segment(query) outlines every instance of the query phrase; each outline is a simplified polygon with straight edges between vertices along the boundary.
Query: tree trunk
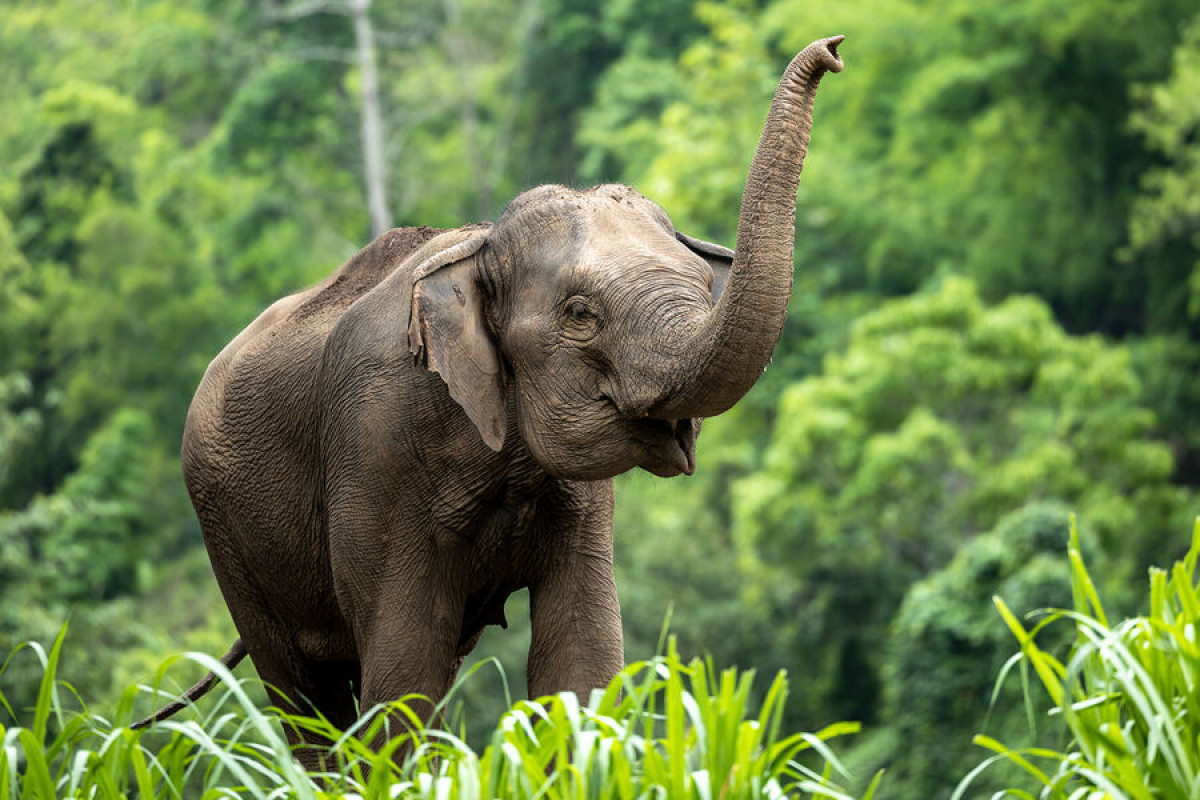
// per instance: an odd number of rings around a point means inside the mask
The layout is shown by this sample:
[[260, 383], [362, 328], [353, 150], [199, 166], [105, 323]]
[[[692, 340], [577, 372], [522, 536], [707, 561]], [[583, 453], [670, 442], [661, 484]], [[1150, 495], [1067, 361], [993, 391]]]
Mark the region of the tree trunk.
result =
[[383, 151], [384, 141], [379, 95], [379, 86], [373, 29], [369, 16], [371, 0], [350, 0], [349, 4], [354, 22], [356, 54], [360, 71], [361, 93], [362, 136], [364, 159], [364, 176], [372, 234], [376, 236], [390, 228], [391, 223], [386, 194], [386, 170]]

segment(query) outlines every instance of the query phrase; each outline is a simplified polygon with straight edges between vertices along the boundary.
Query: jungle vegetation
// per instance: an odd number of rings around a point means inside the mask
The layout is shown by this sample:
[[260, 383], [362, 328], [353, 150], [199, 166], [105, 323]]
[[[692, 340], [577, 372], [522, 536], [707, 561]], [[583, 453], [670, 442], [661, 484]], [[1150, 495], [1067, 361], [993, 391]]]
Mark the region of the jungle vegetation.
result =
[[[1146, 569], [1181, 558], [1200, 505], [1200, 14], [1192, 0], [858, 0], [854, 3], [537, 0], [409, 0], [371, 5], [389, 223], [446, 227], [496, 217], [510, 197], [536, 183], [627, 182], [665, 207], [682, 230], [732, 246], [742, 182], [780, 69], [812, 38], [843, 32], [846, 70], [823, 89], [799, 200], [796, 288], [774, 364], [738, 408], [704, 424], [696, 477], [662, 480], [640, 473], [618, 479], [616, 551], [629, 662], [654, 657], [666, 617], [682, 658], [790, 675], [786, 729], [815, 731], [840, 720], [861, 722], [862, 732], [839, 742], [848, 769], [865, 782], [885, 766], [884, 797], [946, 797], [982, 754], [971, 738], [981, 731], [1016, 749], [1039, 741], [1016, 685], [991, 694], [1015, 641], [990, 600], [1000, 594], [1013, 616], [1073, 603], [1067, 515], [1071, 511], [1113, 621], [1147, 606]], [[124, 687], [150, 678], [166, 655], [189, 649], [220, 654], [235, 635], [211, 576], [176, 456], [187, 403], [209, 359], [274, 298], [317, 281], [371, 238], [362, 136], [363, 82], [350, 3], [271, 0], [40, 0], [7, 5], [0, 14], [0, 651], [30, 639], [50, 644], [70, 617], [61, 670], [92, 707], [117, 709]], [[508, 704], [501, 684], [483, 670], [458, 693], [470, 731], [485, 738]], [[511, 630], [488, 632], [477, 655], [499, 656], [518, 694], [527, 635], [519, 596], [510, 601]], [[35, 708], [44, 671], [36, 659], [16, 657], [0, 678], [12, 708]]]

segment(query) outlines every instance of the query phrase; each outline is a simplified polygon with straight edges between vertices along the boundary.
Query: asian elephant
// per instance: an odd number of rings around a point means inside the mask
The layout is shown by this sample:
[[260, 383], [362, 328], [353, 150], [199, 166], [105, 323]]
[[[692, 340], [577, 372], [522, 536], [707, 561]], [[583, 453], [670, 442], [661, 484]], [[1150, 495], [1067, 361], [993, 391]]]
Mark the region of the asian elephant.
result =
[[[841, 71], [840, 36], [816, 41], [797, 55], [783, 74], [750, 169], [738, 226], [736, 253], [678, 232], [662, 209], [626, 186], [604, 185], [585, 191], [542, 185], [516, 197], [496, 221], [448, 230], [401, 228], [382, 234], [319, 285], [276, 302], [228, 345], [209, 366], [190, 407], [182, 447], [184, 474], [219, 584], [240, 635], [225, 663], [248, 653], [278, 702], [317, 710], [344, 727], [362, 710], [413, 692], [440, 700], [486, 624], [504, 624], [504, 601], [515, 589], [530, 588], [532, 627], [527, 686], [532, 697], [569, 689], [582, 694], [607, 683], [623, 665], [621, 622], [613, 576], [613, 476], [638, 466], [663, 477], [693, 472], [700, 419], [725, 412], [750, 389], [767, 364], [782, 329], [792, 285], [795, 204], [816, 90], [823, 73]], [[185, 702], [207, 689], [198, 683]]]

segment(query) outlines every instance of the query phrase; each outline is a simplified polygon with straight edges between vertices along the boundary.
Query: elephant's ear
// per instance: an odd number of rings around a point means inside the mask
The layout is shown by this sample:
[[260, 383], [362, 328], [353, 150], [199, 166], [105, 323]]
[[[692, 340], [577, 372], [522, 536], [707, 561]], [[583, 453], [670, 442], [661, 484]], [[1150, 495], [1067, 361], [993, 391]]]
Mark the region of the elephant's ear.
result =
[[416, 362], [441, 376], [448, 386], [450, 395], [463, 409], [490, 448], [499, 452], [505, 439], [506, 422], [503, 369], [498, 351], [488, 334], [484, 318], [483, 295], [479, 282], [478, 258], [487, 238], [487, 230], [478, 230], [464, 240], [454, 236], [439, 248], [436, 240], [430, 242], [436, 249], [424, 252], [425, 258], [415, 269], [410, 320], [408, 333], [410, 350]]
[[734, 252], [724, 246], [698, 239], [676, 231], [675, 235], [678, 240], [709, 263], [714, 273], [714, 280], [712, 290], [712, 300], [715, 306], [722, 293], [727, 282], [732, 265]]

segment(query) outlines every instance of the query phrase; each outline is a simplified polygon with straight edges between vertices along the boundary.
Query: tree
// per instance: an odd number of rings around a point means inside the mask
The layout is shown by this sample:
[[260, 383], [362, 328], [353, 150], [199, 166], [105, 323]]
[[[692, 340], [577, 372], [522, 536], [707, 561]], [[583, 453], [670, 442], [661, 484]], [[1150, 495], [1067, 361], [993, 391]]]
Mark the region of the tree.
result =
[[[332, 214], [356, 188], [333, 169], [306, 169], [302, 180], [321, 191], [296, 192], [297, 175], [283, 169], [266, 178], [261, 148], [291, 135], [291, 165], [316, 165], [341, 129], [329, 123], [329, 103], [317, 97], [302, 126], [270, 125], [300, 92], [296, 80], [261, 81], [268, 68], [247, 68], [250, 41], [223, 39], [225, 20], [196, 8], [156, 2], [133, 8], [60, 0], [17, 9], [0, 28], [0, 47], [16, 57], [0, 66], [12, 83], [0, 102], [0, 267], [0, 558], [3, 641], [15, 644], [31, 636], [47, 641], [70, 614], [74, 639], [98, 668], [82, 689], [108, 692], [111, 666], [131, 648], [160, 636], [160, 655], [169, 629], [196, 626], [193, 600], [207, 583], [175, 579], [204, 572], [199, 537], [178, 472], [178, 443], [189, 398], [209, 358], [275, 295], [304, 285], [346, 253], [345, 215]], [[166, 587], [171, 598], [155, 606], [172, 612], [150, 618], [136, 599]], [[4, 673], [8, 697], [28, 697], [7, 684], [27, 688], [22, 667]], [[264, 114], [255, 127], [249, 122], [254, 99]], [[252, 145], [248, 131], [271, 133]], [[279, 90], [264, 99], [263, 85]]]
[[882, 650], [897, 607], [911, 584], [946, 565], [967, 540], [992, 527], [1006, 512], [1035, 500], [1060, 501], [1075, 509], [1093, 525], [1101, 547], [1125, 568], [1113, 580], [1122, 585], [1178, 543], [1153, 533], [1180, 530], [1180, 520], [1195, 510], [1195, 495], [1169, 484], [1174, 467], [1169, 447], [1152, 438], [1154, 423], [1126, 349], [1062, 332], [1044, 302], [1024, 295], [987, 307], [971, 282], [955, 277], [929, 293], [887, 303], [856, 321], [845, 349], [828, 355], [823, 373], [794, 383], [782, 392], [769, 446], [758, 469], [732, 485], [732, 535], [741, 557], [744, 604], [751, 609], [765, 604], [776, 631], [760, 665], [803, 664], [810, 691], [800, 712], [805, 722], [843, 718], [874, 719], [878, 713]]
[[613, 147], [635, 144], [625, 179], [643, 188], [683, 223], [728, 243], [748, 160], [769, 98], [769, 83], [792, 53], [820, 34], [845, 33], [846, 71], [818, 103], [814, 137], [799, 204], [797, 261], [805, 270], [825, 273], [819, 283], [828, 289], [906, 293], [946, 270], [970, 274], [990, 300], [1021, 290], [1044, 296], [1069, 330], [1124, 334], [1186, 326], [1177, 301], [1163, 300], [1178, 285], [1178, 261], [1144, 258], [1132, 269], [1123, 257], [1128, 217], [1143, 176], [1158, 157], [1129, 131], [1132, 86], [1167, 75], [1171, 48], [1195, 7], [1177, 0], [1101, 1], [1074, 4], [1068, 14], [1055, 4], [1035, 2], [923, 3], [885, 0], [829, 9], [794, 0], [776, 0], [760, 12], [705, 3], [698, 8], [711, 32], [679, 59], [680, 96], [663, 111], [656, 125], [617, 122]]
[[1200, 485], [1200, 428], [1193, 417], [1200, 406], [1200, 387], [1193, 378], [1200, 369], [1200, 88], [1200, 15], [1195, 16], [1174, 53], [1172, 72], [1164, 82], [1138, 87], [1134, 98], [1139, 102], [1130, 123], [1163, 162], [1148, 169], [1142, 177], [1142, 191], [1135, 200], [1129, 220], [1129, 248], [1124, 254], [1132, 269], [1144, 270], [1153, 281], [1150, 289], [1155, 309], [1154, 337], [1138, 346], [1136, 363], [1150, 391], [1164, 436], [1172, 444], [1178, 466], [1177, 481], [1193, 486]]
[[[371, 236], [376, 236], [391, 227], [387, 196], [387, 178], [384, 151], [386, 136], [381, 108], [375, 28], [371, 18], [372, 0], [347, 0], [343, 2], [319, 0], [315, 2], [298, 2], [271, 9], [270, 19], [291, 22], [313, 15], [345, 15], [352, 19], [354, 36], [353, 59], [358, 68], [362, 162], [362, 171]], [[344, 57], [336, 46], [328, 46], [324, 56], [335, 62]]]
[[1130, 218], [1130, 254], [1134, 259], [1157, 253], [1165, 263], [1178, 265], [1182, 270], [1170, 275], [1170, 282], [1153, 288], [1164, 317], [1188, 321], [1195, 338], [1200, 338], [1200, 88], [1200, 14], [1196, 14], [1174, 53], [1172, 72], [1168, 79], [1158, 84], [1140, 87], [1136, 94], [1142, 105], [1132, 114], [1131, 123], [1151, 148], [1162, 156], [1166, 163], [1149, 169], [1142, 175], [1143, 193], [1136, 199]]
[[[1035, 742], [1017, 669], [996, 687], [1013, 650], [1011, 635], [999, 620], [991, 599], [998, 595], [1020, 617], [1046, 609], [1071, 606], [1070, 566], [1065, 555], [1070, 516], [1064, 506], [1034, 503], [1001, 518], [995, 528], [964, 543], [949, 563], [909, 588], [893, 620], [882, 670], [883, 707], [877, 740], [861, 746], [855, 757], [875, 763], [859, 765], [861, 775], [887, 766], [890, 791], [897, 797], [946, 797], [978, 758], [979, 749], [971, 740], [980, 732], [1009, 743]], [[987, 775], [988, 785], [976, 783], [973, 788], [982, 793], [1020, 784], [1021, 771], [1014, 766], [1005, 774]], [[1066, 649], [1066, 630], [1056, 629], [1038, 637], [1039, 646], [1051, 652]], [[1032, 693], [1033, 725], [1045, 714], [1044, 698]], [[937, 742], [933, 747], [907, 747], [906, 742]]]
[[[28, 637], [51, 640], [73, 606], [97, 608], [145, 589], [138, 583], [152, 575], [155, 556], [163, 554], [162, 543], [151, 540], [151, 528], [143, 516], [149, 506], [149, 473], [156, 454], [150, 448], [151, 427], [145, 416], [134, 412], [120, 412], [90, 438], [81, 455], [80, 465], [53, 495], [40, 495], [22, 510], [0, 512], [0, 626], [3, 640], [14, 644]], [[39, 674], [27, 670], [7, 677], [6, 695], [20, 704], [34, 700]], [[90, 620], [84, 620], [80, 626], [87, 630]]]

